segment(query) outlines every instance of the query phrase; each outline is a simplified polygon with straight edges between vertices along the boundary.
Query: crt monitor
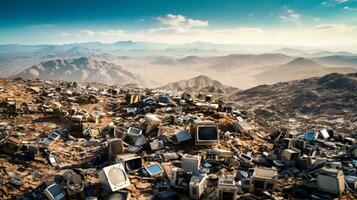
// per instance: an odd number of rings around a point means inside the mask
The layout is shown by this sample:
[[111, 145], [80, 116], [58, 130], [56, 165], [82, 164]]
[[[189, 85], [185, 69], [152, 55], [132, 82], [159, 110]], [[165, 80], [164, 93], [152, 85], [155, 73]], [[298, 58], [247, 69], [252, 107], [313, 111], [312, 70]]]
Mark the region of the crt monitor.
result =
[[146, 171], [151, 175], [149, 176], [155, 176], [160, 174], [164, 172], [163, 168], [158, 164], [155, 164], [145, 167]]
[[49, 198], [47, 199], [54, 200], [60, 200], [65, 199], [65, 193], [63, 189], [58, 185], [57, 184], [53, 184], [49, 186], [44, 190], [45, 195]]
[[215, 142], [217, 141], [219, 136], [218, 135], [218, 130], [216, 126], [208, 125], [201, 125], [197, 127], [197, 141], [203, 141], [201, 142], [209, 141], [207, 142], [211, 141]]
[[136, 170], [141, 168], [142, 166], [142, 159], [141, 157], [137, 157], [133, 159], [126, 160], [124, 166], [126, 171], [128, 172]]

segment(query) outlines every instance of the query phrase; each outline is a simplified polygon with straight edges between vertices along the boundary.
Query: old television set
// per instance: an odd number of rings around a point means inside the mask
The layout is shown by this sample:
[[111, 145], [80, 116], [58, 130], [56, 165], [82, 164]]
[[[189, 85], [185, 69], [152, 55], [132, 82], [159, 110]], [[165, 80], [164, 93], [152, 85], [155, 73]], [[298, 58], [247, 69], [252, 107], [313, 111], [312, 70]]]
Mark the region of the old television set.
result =
[[123, 153], [125, 154], [117, 155], [115, 158], [115, 162], [123, 164], [124, 168], [126, 172], [131, 172], [136, 171], [142, 168], [143, 162], [142, 158], [134, 153]]
[[219, 142], [219, 133], [217, 125], [213, 122], [211, 121], [197, 121], [193, 123], [191, 127], [191, 133], [193, 134], [193, 138], [195, 138], [195, 145], [211, 145], [216, 143]]
[[166, 95], [160, 95], [158, 99], [158, 104], [161, 106], [167, 106], [169, 103], [169, 97]]
[[66, 194], [64, 190], [58, 185], [55, 183], [47, 187], [44, 191], [44, 193], [49, 200], [65, 200], [66, 198]]
[[156, 176], [161, 174], [165, 171], [164, 170], [159, 164], [155, 164], [145, 167], [145, 169], [151, 177], [152, 176]]
[[277, 178], [277, 170], [275, 169], [263, 167], [255, 167], [254, 170], [252, 177], [252, 181], [254, 189], [254, 191], [262, 192], [263, 191], [272, 191], [275, 189]]
[[344, 175], [342, 170], [325, 167], [321, 169], [320, 173], [317, 177], [318, 187], [319, 191], [322, 191], [327, 192], [333, 194], [339, 195], [344, 192], [345, 188], [345, 180]]
[[201, 156], [199, 155], [194, 155], [186, 154], [182, 156], [181, 161], [181, 166], [185, 171], [189, 171], [193, 172], [198, 171], [201, 163]]
[[230, 177], [228, 176], [224, 177], [219, 178], [218, 183], [218, 199], [221, 200], [233, 200], [237, 199], [237, 188], [236, 183], [233, 176]]
[[125, 169], [122, 163], [118, 163], [104, 168], [99, 172], [99, 179], [101, 183], [103, 186], [103, 188], [111, 190], [113, 192], [127, 187], [130, 185], [130, 181], [125, 171]]
[[141, 146], [147, 143], [146, 137], [143, 135], [142, 130], [138, 128], [130, 127], [127, 132], [129, 137], [130, 137], [136, 146]]
[[292, 149], [285, 149], [283, 150], [281, 155], [283, 160], [286, 165], [295, 165], [295, 163], [300, 157], [300, 150], [297, 151]]
[[195, 176], [197, 175], [192, 176], [189, 184], [189, 188], [190, 198], [193, 199], [200, 199], [205, 190], [205, 189], [207, 186], [207, 177], [205, 173], [204, 175]]
[[124, 152], [124, 148], [122, 139], [116, 138], [108, 140], [108, 153], [109, 159], [111, 159], [112, 160], [115, 156]]

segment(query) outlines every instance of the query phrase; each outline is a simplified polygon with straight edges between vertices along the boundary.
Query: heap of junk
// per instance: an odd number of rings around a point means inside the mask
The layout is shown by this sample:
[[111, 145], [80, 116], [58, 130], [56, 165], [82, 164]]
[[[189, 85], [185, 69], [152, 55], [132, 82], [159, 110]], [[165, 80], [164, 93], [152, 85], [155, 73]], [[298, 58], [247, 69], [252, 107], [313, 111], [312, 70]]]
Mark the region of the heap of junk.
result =
[[347, 137], [328, 128], [301, 132], [295, 132], [284, 129], [268, 132], [254, 121], [255, 114], [249, 111], [239, 109], [233, 104], [222, 101], [219, 95], [198, 93], [187, 91], [177, 92], [89, 83], [35, 80], [31, 81], [19, 80], [15, 81], [3, 80], [0, 95], [0, 199], [79, 200], [113, 199], [111, 200], [140, 200], [149, 199], [160, 200], [193, 199], [231, 200], [240, 199], [357, 199], [357, 146], [354, 138]]

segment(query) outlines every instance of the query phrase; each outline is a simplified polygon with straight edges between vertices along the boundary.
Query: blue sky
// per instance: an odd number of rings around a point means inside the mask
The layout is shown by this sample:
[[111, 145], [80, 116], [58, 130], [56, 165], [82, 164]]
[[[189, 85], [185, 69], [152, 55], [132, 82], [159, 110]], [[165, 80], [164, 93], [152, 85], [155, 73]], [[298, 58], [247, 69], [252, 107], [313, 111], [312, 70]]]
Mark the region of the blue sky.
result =
[[205, 0], [78, 0], [2, 0], [0, 7], [0, 43], [19, 43], [23, 44], [64, 43], [97, 41], [106, 42], [114, 42], [120, 40], [139, 40], [156, 42], [175, 43], [193, 42], [198, 40], [219, 43], [226, 43], [308, 45], [348, 45], [357, 44], [357, 0]]

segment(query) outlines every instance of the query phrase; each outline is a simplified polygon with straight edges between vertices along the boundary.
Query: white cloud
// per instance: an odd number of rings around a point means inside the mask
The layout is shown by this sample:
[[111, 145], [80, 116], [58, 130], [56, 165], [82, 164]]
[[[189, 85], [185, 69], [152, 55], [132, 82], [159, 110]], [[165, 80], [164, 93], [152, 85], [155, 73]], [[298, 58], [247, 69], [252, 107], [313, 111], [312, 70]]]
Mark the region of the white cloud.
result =
[[174, 26], [191, 27], [199, 27], [208, 26], [208, 21], [187, 18], [181, 15], [179, 15], [167, 14], [166, 16], [158, 17], [156, 19], [160, 24], [168, 26]]
[[352, 11], [357, 11], [357, 8], [353, 8], [346, 6], [342, 8], [345, 10]]
[[291, 14], [290, 16], [293, 18], [297, 19], [301, 17], [300, 16], [299, 14]]
[[300, 19], [301, 16], [293, 10], [288, 8], [287, 6], [284, 6], [282, 7], [286, 9], [286, 13], [282, 15], [279, 16], [279, 18], [280, 18], [282, 22], [289, 22], [299, 26], [303, 25], [302, 24], [299, 19]]
[[330, 33], [333, 32], [350, 32], [356, 30], [356, 26], [349, 26], [342, 24], [321, 24], [313, 27], [314, 30], [321, 31], [329, 31]]

